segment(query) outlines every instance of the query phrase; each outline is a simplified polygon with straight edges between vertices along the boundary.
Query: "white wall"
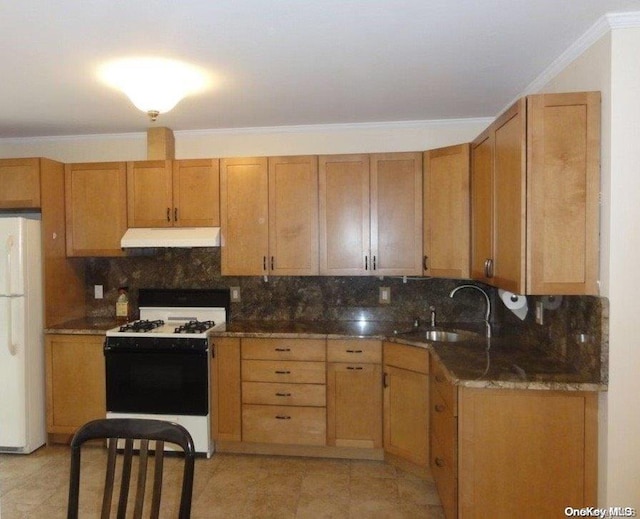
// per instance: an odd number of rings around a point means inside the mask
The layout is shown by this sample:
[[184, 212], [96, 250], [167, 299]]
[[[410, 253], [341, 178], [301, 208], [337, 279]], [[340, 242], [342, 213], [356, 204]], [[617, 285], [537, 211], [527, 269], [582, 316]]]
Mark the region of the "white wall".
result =
[[[174, 132], [176, 143], [176, 158], [201, 158], [264, 155], [324, 154], [347, 153], [401, 151], [419, 151], [467, 142], [473, 139], [490, 123], [492, 119], [466, 119], [369, 124], [303, 126], [274, 128], [253, 128], [233, 130], [219, 130]], [[0, 139], [0, 158], [8, 158], [42, 156], [63, 162], [90, 162], [146, 159], [146, 132], [129, 134], [58, 137], [25, 139]]]
[[640, 270], [637, 265], [640, 254], [640, 173], [638, 169], [640, 158], [640, 70], [637, 63], [640, 52], [640, 28], [613, 30], [594, 44], [543, 88], [543, 92], [598, 90], [602, 91], [602, 145], [601, 270], [601, 295], [609, 298], [609, 390], [600, 397], [599, 506], [633, 506], [640, 513], [640, 376], [640, 348], [637, 344], [640, 339], [640, 303], [635, 292], [640, 285]]

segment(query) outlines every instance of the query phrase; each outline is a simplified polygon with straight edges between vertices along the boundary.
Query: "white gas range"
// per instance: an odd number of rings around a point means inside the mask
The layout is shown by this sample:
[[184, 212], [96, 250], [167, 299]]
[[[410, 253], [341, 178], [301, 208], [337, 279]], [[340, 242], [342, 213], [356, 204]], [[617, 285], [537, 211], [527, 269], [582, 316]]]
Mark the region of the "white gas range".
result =
[[229, 289], [188, 290], [141, 289], [139, 295], [140, 319], [107, 331], [104, 350], [106, 371], [107, 418], [132, 417], [163, 419], [179, 423], [187, 428], [192, 435], [197, 452], [210, 456], [214, 449], [210, 434], [209, 379], [209, 355], [213, 354], [211, 332], [224, 329], [229, 313]]

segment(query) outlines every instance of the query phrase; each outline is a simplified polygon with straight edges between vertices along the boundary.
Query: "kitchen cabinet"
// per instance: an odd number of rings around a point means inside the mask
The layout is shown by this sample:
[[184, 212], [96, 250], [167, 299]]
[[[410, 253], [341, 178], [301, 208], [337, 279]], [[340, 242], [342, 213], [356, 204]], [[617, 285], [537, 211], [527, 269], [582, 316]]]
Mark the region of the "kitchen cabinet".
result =
[[241, 349], [242, 363], [242, 442], [274, 444], [319, 446], [326, 446], [326, 344], [324, 339], [248, 339], [242, 339]]
[[329, 339], [327, 345], [327, 445], [376, 449], [382, 449], [382, 343], [377, 340], [357, 340]]
[[423, 472], [429, 465], [429, 357], [427, 349], [387, 342], [383, 342], [384, 376], [383, 416], [384, 426], [384, 447], [385, 453], [409, 462]]
[[325, 275], [422, 275], [422, 153], [387, 153], [366, 155], [329, 155], [319, 157], [320, 213], [320, 274]]
[[122, 256], [123, 252], [120, 245], [120, 241], [127, 228], [127, 203], [126, 162], [108, 162], [106, 163], [71, 164], [65, 165], [66, 251], [68, 257], [97, 256]]
[[423, 198], [423, 272], [424, 276], [469, 279], [470, 217], [470, 146], [465, 144], [426, 151], [424, 155]]
[[317, 160], [316, 156], [221, 159], [221, 233], [222, 275], [318, 275], [318, 183]]
[[241, 368], [240, 339], [216, 337], [213, 341], [213, 349], [210, 368], [211, 378], [210, 382], [211, 394], [211, 414], [212, 438], [216, 441], [241, 441], [242, 426], [241, 421]]
[[0, 209], [26, 209], [39, 208], [41, 204], [40, 199], [40, 161], [43, 159], [33, 158], [23, 158], [21, 159], [0, 159], [0, 184], [2, 188], [0, 191]]
[[104, 335], [82, 335], [46, 334], [45, 339], [45, 359], [47, 432], [50, 439], [68, 439], [81, 426], [88, 421], [106, 416], [105, 370], [103, 349]]
[[562, 517], [567, 503], [576, 508], [595, 506], [597, 489], [597, 394], [588, 392], [476, 388], [455, 386], [446, 375], [446, 369], [432, 355], [431, 402], [431, 469], [447, 519], [534, 517]]
[[457, 518], [458, 494], [458, 453], [457, 388], [447, 379], [443, 365], [432, 357], [431, 361], [430, 394], [430, 467], [443, 508], [446, 519], [453, 519]]
[[219, 161], [215, 159], [193, 159], [191, 160], [176, 160], [136, 161], [127, 163], [127, 193], [128, 227], [213, 227], [219, 225]]
[[472, 217], [471, 278], [517, 293], [539, 295], [550, 294], [597, 294], [600, 101], [599, 92], [533, 95], [519, 100], [502, 115], [472, 143], [471, 211]]

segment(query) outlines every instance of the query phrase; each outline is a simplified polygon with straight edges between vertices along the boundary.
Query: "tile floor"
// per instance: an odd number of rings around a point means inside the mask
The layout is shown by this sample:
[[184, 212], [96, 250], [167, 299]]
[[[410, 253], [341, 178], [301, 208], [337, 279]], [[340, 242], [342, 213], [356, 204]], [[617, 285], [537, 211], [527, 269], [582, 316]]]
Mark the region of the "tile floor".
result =
[[[192, 519], [219, 518], [232, 519], [257, 518], [298, 519], [342, 518], [346, 519], [399, 518], [444, 519], [433, 481], [419, 479], [384, 462], [223, 454], [216, 454], [209, 460], [197, 458], [192, 511]], [[0, 454], [0, 519], [54, 519], [66, 517], [69, 463], [69, 448], [62, 446], [48, 446], [28, 456]], [[99, 515], [104, 468], [105, 448], [89, 447], [83, 451], [81, 518], [91, 519]], [[163, 516], [172, 518], [179, 494], [179, 459], [168, 457], [163, 500]]]

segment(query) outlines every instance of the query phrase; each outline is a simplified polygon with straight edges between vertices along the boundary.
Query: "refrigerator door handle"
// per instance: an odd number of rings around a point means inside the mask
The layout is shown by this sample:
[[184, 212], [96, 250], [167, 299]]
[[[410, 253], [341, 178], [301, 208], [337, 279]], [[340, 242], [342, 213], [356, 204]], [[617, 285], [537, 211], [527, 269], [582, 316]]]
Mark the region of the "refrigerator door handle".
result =
[[17, 347], [13, 340], [12, 321], [12, 296], [13, 296], [11, 284], [12, 262], [12, 251], [14, 244], [14, 239], [13, 235], [8, 235], [6, 243], [6, 269], [5, 273], [6, 279], [7, 309], [8, 316], [7, 327], [7, 339], [8, 349], [11, 356], [15, 356], [17, 353]]
[[11, 356], [16, 356], [17, 352], [17, 345], [13, 342], [12, 319], [12, 299], [13, 298], [9, 297], [7, 302], [8, 312], [8, 323], [7, 328], [8, 342], [7, 340], [8, 346], [8, 350]]
[[12, 251], [14, 243], [14, 238], [12, 235], [8, 235], [6, 242], [6, 265], [5, 278], [6, 295], [11, 296], [12, 294], [11, 285], [12, 263]]

